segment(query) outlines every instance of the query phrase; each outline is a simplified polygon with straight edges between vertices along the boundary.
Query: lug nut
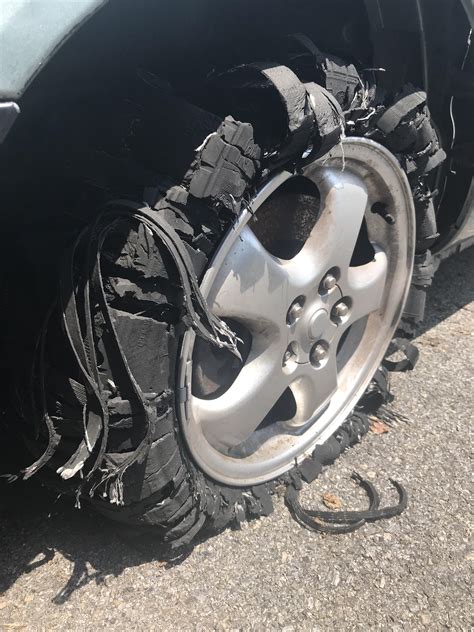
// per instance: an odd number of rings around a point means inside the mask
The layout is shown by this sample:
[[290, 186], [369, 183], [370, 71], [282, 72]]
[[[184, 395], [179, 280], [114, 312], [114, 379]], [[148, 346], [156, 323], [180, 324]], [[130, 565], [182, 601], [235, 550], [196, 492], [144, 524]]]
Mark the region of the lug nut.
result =
[[295, 350], [296, 343], [292, 342], [287, 348], [284, 354], [283, 359], [283, 366], [284, 366], [290, 361], [296, 358], [296, 348]]
[[325, 277], [322, 282], [322, 287], [327, 291], [329, 291], [335, 287], [337, 283], [337, 279], [333, 275], [329, 273]]
[[344, 318], [349, 312], [349, 306], [344, 302], [340, 302], [333, 307], [332, 314], [333, 318], [340, 319]]
[[290, 325], [294, 324], [300, 317], [303, 311], [304, 297], [298, 297], [292, 304], [289, 309], [287, 315], [287, 323]]
[[326, 346], [322, 343], [316, 343], [313, 348], [311, 352], [311, 361], [313, 365], [318, 365], [326, 359], [328, 354], [328, 350]]

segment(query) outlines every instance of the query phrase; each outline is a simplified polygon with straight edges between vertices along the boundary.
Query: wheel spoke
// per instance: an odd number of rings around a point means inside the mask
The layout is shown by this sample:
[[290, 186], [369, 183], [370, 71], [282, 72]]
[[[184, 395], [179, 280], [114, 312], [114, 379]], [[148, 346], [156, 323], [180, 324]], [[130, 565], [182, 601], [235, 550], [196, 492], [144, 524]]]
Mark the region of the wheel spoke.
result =
[[343, 271], [349, 266], [361, 227], [368, 201], [368, 194], [363, 180], [350, 173], [329, 168], [319, 171], [317, 182], [321, 196], [321, 208], [320, 215], [303, 248], [288, 264], [289, 271], [295, 284], [299, 282], [301, 286], [313, 285], [318, 282], [329, 268], [336, 267]]
[[296, 407], [297, 411], [293, 419], [287, 423], [292, 426], [297, 426], [305, 424], [314, 414], [319, 412], [324, 409], [337, 389], [337, 377], [336, 352], [335, 348], [330, 350], [326, 363], [321, 368], [315, 368], [312, 364], [307, 364], [300, 367], [300, 374], [298, 378], [292, 382], [290, 387], [296, 402]]
[[192, 404], [195, 418], [200, 421], [205, 435], [212, 444], [227, 448], [237, 446], [250, 436], [259, 425], [277, 401], [289, 383], [289, 379], [282, 369], [282, 351], [277, 343], [266, 349], [252, 348], [251, 353], [240, 373], [227, 391], [217, 398], [206, 400], [193, 397]]
[[272, 323], [282, 327], [289, 304], [294, 298], [287, 273], [281, 263], [266, 250], [249, 227], [245, 227], [229, 252], [217, 275], [217, 280], [213, 285], [219, 290], [209, 295], [208, 302], [212, 311], [219, 316], [239, 319], [244, 322], [265, 325]]
[[347, 277], [347, 289], [344, 293], [352, 298], [352, 306], [350, 314], [349, 323], [351, 324], [377, 310], [381, 307], [384, 292], [386, 285], [388, 263], [386, 254], [383, 251], [379, 250], [375, 252], [374, 259], [367, 264], [361, 266], [348, 268]]

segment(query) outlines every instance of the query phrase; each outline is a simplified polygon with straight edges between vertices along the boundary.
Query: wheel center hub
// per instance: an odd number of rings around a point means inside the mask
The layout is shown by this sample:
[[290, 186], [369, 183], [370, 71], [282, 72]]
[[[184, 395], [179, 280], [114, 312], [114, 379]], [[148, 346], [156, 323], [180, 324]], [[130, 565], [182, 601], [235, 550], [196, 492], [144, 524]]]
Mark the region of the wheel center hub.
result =
[[331, 296], [327, 296], [324, 301], [319, 296], [312, 304], [302, 308], [299, 319], [295, 322], [288, 333], [288, 345], [295, 353], [298, 364], [303, 364], [311, 362], [311, 356], [314, 351], [316, 344], [321, 343], [324, 347], [328, 347], [336, 334], [338, 325], [336, 321], [332, 320], [332, 311], [337, 303], [341, 298], [342, 294], [337, 287], [331, 292]]
[[323, 308], [316, 310], [312, 315], [309, 320], [307, 331], [309, 340], [318, 340], [325, 337], [325, 333], [326, 333], [330, 325], [330, 321], [329, 314], [327, 310]]

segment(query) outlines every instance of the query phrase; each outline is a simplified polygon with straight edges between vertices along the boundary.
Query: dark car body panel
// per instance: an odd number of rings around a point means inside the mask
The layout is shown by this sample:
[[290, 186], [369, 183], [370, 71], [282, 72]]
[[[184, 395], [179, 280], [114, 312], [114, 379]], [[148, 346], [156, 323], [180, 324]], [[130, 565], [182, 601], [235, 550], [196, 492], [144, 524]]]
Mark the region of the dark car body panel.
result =
[[[109, 0], [2, 0], [0, 15], [0, 143], [5, 138], [19, 111], [17, 103], [27, 90], [29, 85], [66, 41], [90, 18], [105, 5], [109, 4]], [[450, 254], [454, 250], [474, 243], [474, 186], [471, 185], [463, 210], [454, 225], [452, 232], [440, 251], [440, 255]], [[423, 13], [427, 9], [423, 7], [423, 0], [411, 0], [418, 16], [417, 26], [420, 30], [425, 79], [429, 76], [428, 67], [429, 60], [426, 52]], [[367, 11], [374, 14], [372, 20], [382, 19], [383, 0], [366, 0]], [[474, 0], [460, 0], [464, 8], [471, 26], [474, 25]]]

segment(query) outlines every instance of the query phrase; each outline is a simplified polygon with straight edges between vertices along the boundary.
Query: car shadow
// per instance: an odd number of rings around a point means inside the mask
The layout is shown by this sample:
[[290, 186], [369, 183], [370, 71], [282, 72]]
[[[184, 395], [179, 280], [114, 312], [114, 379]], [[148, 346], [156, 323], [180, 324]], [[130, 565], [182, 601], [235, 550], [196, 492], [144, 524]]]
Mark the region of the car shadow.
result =
[[[161, 563], [165, 569], [182, 563], [192, 552], [193, 548], [189, 546], [176, 551], [164, 546], [151, 534], [136, 533], [113, 523], [94, 513], [85, 505], [80, 509], [75, 508], [72, 497], [60, 496], [43, 487], [39, 479], [26, 481], [19, 480], [9, 483], [4, 479], [0, 479], [0, 592], [6, 591], [21, 577], [50, 562], [58, 553], [70, 561], [73, 569], [65, 585], [53, 598], [53, 602], [59, 605], [65, 603], [74, 592], [90, 582], [101, 584], [111, 577], [118, 577], [125, 569], [153, 561]], [[470, 248], [454, 258], [442, 263], [428, 296], [426, 321], [420, 329], [420, 333], [427, 331], [474, 300], [474, 248]], [[2, 462], [1, 471], [17, 471], [21, 467], [20, 452], [12, 437], [4, 443], [10, 447], [8, 459]]]
[[460, 253], [442, 262], [435, 276], [433, 284], [428, 293], [426, 306], [425, 319], [417, 328], [417, 337], [433, 328], [459, 310], [463, 309], [474, 300], [474, 245]]
[[[51, 601], [59, 605], [66, 602], [72, 593], [91, 582], [102, 584], [107, 578], [119, 576], [125, 569], [155, 561], [165, 568], [170, 568], [183, 562], [193, 550], [193, 546], [188, 546], [175, 550], [161, 543], [153, 533], [129, 528], [111, 521], [96, 513], [85, 502], [78, 508], [73, 497], [55, 493], [43, 485], [39, 477], [25, 481], [18, 479], [9, 483], [3, 476], [0, 480], [0, 594], [4, 593], [21, 577], [50, 562], [58, 553], [71, 562], [72, 571], [65, 585]], [[25, 465], [20, 447], [11, 437], [9, 459], [1, 463], [1, 471], [17, 472]], [[205, 535], [192, 544], [204, 540]]]

